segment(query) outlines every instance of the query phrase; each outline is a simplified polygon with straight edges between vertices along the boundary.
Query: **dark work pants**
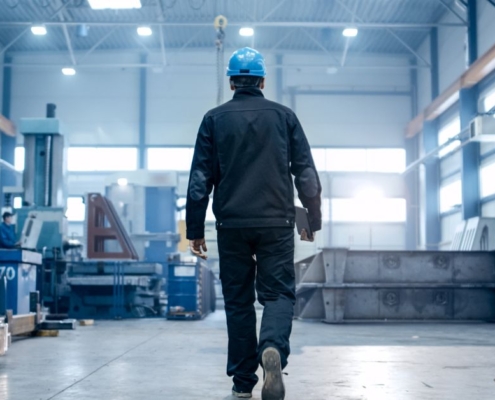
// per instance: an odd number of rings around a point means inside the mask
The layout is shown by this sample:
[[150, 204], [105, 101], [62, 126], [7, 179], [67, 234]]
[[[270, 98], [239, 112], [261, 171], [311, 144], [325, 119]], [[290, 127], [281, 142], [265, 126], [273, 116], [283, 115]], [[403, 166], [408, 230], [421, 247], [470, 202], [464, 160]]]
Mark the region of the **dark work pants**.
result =
[[[224, 296], [229, 340], [227, 374], [234, 377], [234, 384], [237, 390], [245, 392], [251, 391], [258, 381], [256, 373], [264, 348], [273, 347], [279, 349], [283, 369], [286, 365], [290, 350], [289, 339], [292, 327], [295, 299], [294, 244], [294, 230], [290, 228], [238, 228], [218, 230], [218, 244], [220, 259], [220, 277]], [[258, 295], [258, 300], [264, 307], [259, 340], [258, 344], [256, 329], [256, 315], [254, 305], [256, 299], [255, 288]]]

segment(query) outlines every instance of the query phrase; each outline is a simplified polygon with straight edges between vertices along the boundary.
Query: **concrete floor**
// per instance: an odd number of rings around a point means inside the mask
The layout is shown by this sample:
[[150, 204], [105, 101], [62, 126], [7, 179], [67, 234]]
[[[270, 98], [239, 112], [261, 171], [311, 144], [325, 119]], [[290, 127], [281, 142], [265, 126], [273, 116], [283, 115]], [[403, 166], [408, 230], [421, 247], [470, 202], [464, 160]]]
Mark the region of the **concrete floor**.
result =
[[[15, 341], [6, 356], [0, 358], [0, 400], [120, 400], [157, 399], [184, 400], [202, 399], [215, 400], [230, 400], [230, 379], [224, 374], [227, 342], [224, 313], [220, 311], [199, 322], [175, 322], [160, 320], [102, 321], [91, 327], [80, 327], [75, 331], [63, 331], [58, 338], [32, 338]], [[342, 399], [392, 400], [427, 399], [486, 400], [495, 398], [495, 326], [487, 324], [382, 324], [330, 325], [295, 321], [292, 342], [293, 354], [286, 372], [287, 400], [319, 400]], [[254, 399], [260, 399], [260, 383], [254, 392]]]

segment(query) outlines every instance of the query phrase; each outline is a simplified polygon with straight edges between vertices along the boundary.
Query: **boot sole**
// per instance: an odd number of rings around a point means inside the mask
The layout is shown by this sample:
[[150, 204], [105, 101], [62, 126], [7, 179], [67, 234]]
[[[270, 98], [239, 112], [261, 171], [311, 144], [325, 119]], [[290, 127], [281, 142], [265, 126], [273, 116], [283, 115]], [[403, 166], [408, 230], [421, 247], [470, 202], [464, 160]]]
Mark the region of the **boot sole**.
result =
[[262, 358], [262, 362], [265, 374], [265, 379], [262, 391], [262, 400], [284, 400], [285, 396], [285, 389], [282, 376], [280, 354], [275, 348], [267, 348], [263, 353]]
[[252, 398], [252, 394], [248, 393], [238, 393], [234, 391], [232, 391], [232, 395], [237, 398]]

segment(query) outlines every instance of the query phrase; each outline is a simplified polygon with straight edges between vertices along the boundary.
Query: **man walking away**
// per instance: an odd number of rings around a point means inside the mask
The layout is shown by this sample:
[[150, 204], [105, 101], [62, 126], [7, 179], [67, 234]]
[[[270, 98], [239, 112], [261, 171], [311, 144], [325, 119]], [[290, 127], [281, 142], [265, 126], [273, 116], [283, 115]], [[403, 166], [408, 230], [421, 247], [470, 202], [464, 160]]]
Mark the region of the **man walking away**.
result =
[[[295, 114], [288, 108], [265, 99], [262, 93], [265, 83], [265, 64], [263, 56], [255, 50], [243, 47], [232, 55], [227, 72], [234, 95], [233, 100], [206, 113], [199, 129], [191, 171], [186, 208], [187, 235], [193, 253], [205, 259], [207, 249], [204, 237], [205, 217], [211, 191], [214, 186], [213, 209], [216, 219], [220, 263], [220, 276], [225, 303], [229, 341], [227, 371], [228, 376], [233, 376], [233, 395], [239, 398], [249, 398], [258, 380], [256, 373], [259, 363], [263, 366], [265, 379], [262, 391], [262, 400], [283, 400], [286, 395], [281, 373], [287, 364], [290, 351], [289, 338], [291, 333], [295, 299], [294, 242], [294, 225], [295, 217], [293, 175], [300, 200], [308, 210], [311, 229], [315, 232], [321, 229], [321, 187], [305, 134]], [[264, 308], [258, 344], [256, 328], [255, 290]], [[303, 232], [302, 240], [315, 240]]]

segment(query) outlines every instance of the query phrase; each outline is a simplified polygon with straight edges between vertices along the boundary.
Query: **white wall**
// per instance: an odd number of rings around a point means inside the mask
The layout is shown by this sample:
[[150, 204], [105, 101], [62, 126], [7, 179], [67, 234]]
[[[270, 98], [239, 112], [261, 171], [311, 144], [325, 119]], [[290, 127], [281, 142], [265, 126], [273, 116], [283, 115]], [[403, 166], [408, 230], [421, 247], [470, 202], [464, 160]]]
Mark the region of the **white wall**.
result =
[[478, 13], [479, 17], [478, 26], [478, 47], [479, 55], [482, 55], [495, 45], [495, 7], [485, 0], [478, 0]]
[[[301, 94], [296, 97], [295, 108], [311, 144], [315, 146], [327, 146], [350, 147], [356, 146], [371, 147], [404, 147], [403, 131], [411, 116], [411, 104], [409, 96], [351, 95], [334, 95], [330, 96], [306, 94]], [[325, 58], [313, 56], [304, 56], [304, 64], [309, 66], [305, 68], [284, 70], [284, 81], [286, 86], [301, 90], [316, 91], [334, 90], [343, 91], [410, 91], [410, 74], [407, 57], [399, 58], [386, 56], [380, 57], [350, 57], [346, 65], [355, 67], [389, 65], [399, 67], [395, 69], [342, 69], [333, 74], [326, 73], [326, 66], [319, 69], [310, 68], [311, 64], [324, 65]], [[284, 57], [284, 62], [290, 65], [301, 60], [300, 56], [289, 55]], [[327, 65], [336, 61], [327, 55], [326, 60]]]
[[[440, 27], [439, 32], [439, 55], [440, 93], [459, 78], [466, 68], [466, 28]], [[481, 56], [495, 45], [495, 8], [487, 0], [478, 0], [478, 55]], [[420, 71], [418, 76], [419, 82], [419, 108], [423, 111], [431, 102], [431, 77], [429, 71]], [[458, 213], [442, 218], [442, 243], [450, 241], [457, 222], [460, 220], [462, 214]], [[442, 177], [450, 174], [461, 166], [460, 152], [441, 162], [441, 173]], [[430, 42], [429, 36], [418, 50], [421, 55], [429, 60]], [[483, 206], [483, 215], [490, 216], [495, 214], [495, 204], [488, 203]], [[450, 11], [443, 17], [442, 22], [460, 22]], [[420, 208], [420, 212], [422, 216], [422, 245], [424, 245], [424, 201]], [[482, 144], [482, 153], [494, 148], [492, 144]], [[424, 179], [422, 185], [424, 186]]]
[[[139, 74], [138, 69], [81, 69], [76, 76], [63, 76], [59, 67], [27, 68], [16, 67], [13, 71], [12, 94], [12, 117], [15, 122], [24, 117], [44, 117], [46, 104], [50, 102], [57, 104], [57, 116], [63, 121], [68, 141], [73, 145], [97, 144], [102, 145], [129, 145], [138, 143], [138, 130], [139, 116], [138, 112]], [[38, 63], [63, 65], [64, 55], [47, 55], [15, 54], [13, 63]], [[115, 62], [115, 56], [111, 54], [98, 54], [89, 62]], [[138, 62], [136, 54], [118, 54], [120, 62], [134, 63]]]
[[[439, 63], [439, 69], [440, 73], [439, 77], [440, 93], [444, 91], [448, 87], [466, 70], [466, 29], [461, 27], [441, 27], [438, 31]], [[447, 23], [460, 23], [459, 19], [451, 13], [447, 13], [441, 21]]]
[[[14, 54], [14, 63], [50, 64], [58, 67], [28, 68], [16, 67], [13, 72], [12, 118], [16, 121], [23, 117], [43, 117], [46, 103], [51, 102], [58, 104], [58, 116], [66, 125], [69, 140], [72, 145], [132, 145], [138, 143], [139, 116], [139, 70], [135, 68], [101, 68], [97, 69], [79, 68], [76, 76], [68, 77], [59, 73], [66, 60], [65, 54]], [[168, 67], [150, 69], [148, 73], [147, 96], [147, 145], [193, 145], [201, 118], [210, 109], [216, 106], [216, 85], [215, 52], [202, 51], [176, 52], [167, 53]], [[405, 96], [331, 96], [297, 95], [296, 110], [307, 132], [311, 144], [317, 146], [348, 146], [397, 147], [403, 146], [403, 129], [410, 117], [410, 98]], [[284, 61], [283, 78], [285, 88], [293, 87], [306, 90], [324, 90], [409, 91], [409, 69], [376, 70], [348, 69], [340, 70], [335, 74], [327, 74], [328, 55], [287, 54]], [[138, 63], [139, 55], [134, 53], [99, 53], [89, 56], [84, 62], [89, 64], [106, 63]], [[360, 57], [348, 60], [348, 64], [355, 66], [387, 64], [400, 67], [407, 66], [407, 59], [395, 58]], [[269, 66], [265, 94], [268, 99], [276, 100], [276, 73], [274, 57], [268, 54], [267, 61]], [[228, 100], [233, 96], [224, 77], [224, 101]], [[149, 63], [160, 63], [159, 54], [150, 54]], [[283, 103], [290, 105], [291, 100], [286, 89]], [[305, 60], [303, 66], [297, 69], [290, 66], [301, 65], [301, 60]]]
[[[418, 109], [419, 111], [423, 110], [431, 103], [432, 99], [432, 94], [431, 87], [432, 83], [431, 78], [431, 69], [418, 69]], [[418, 54], [427, 60], [430, 60], [430, 37], [429, 35], [418, 50]]]
[[495, 218], [495, 201], [491, 201], [482, 205], [482, 216], [484, 217], [488, 217]]

